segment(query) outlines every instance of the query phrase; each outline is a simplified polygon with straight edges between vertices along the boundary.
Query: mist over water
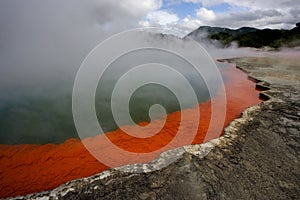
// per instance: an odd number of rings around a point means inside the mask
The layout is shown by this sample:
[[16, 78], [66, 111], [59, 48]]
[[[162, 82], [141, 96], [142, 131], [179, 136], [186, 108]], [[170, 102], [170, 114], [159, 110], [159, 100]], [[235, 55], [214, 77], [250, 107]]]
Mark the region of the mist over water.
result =
[[[32, 144], [61, 143], [70, 138], [78, 138], [73, 120], [72, 111], [72, 88], [75, 75], [74, 70], [66, 69], [70, 73], [67, 75], [62, 75], [55, 78], [52, 76], [56, 69], [49, 69], [49, 77], [45, 81], [33, 80], [24, 77], [24, 83], [20, 88], [12, 84], [5, 87], [2, 85], [0, 92], [0, 143], [5, 144], [19, 144], [28, 143]], [[217, 91], [220, 86], [219, 82], [215, 80], [216, 75], [211, 73], [204, 62], [202, 70], [208, 71], [208, 83], [205, 82], [201, 76], [193, 66], [185, 60], [166, 51], [149, 49], [141, 51], [133, 51], [116, 59], [105, 71], [103, 77], [100, 81], [97, 88], [95, 106], [99, 122], [102, 127], [104, 132], [115, 130], [118, 126], [114, 120], [111, 109], [111, 94], [118, 79], [125, 73], [134, 67], [146, 63], [160, 63], [174, 68], [187, 78], [196, 94], [199, 103], [207, 100], [215, 93], [209, 94], [207, 84], [214, 85], [213, 91]], [[149, 114], [149, 110], [152, 105], [157, 104], [162, 105], [167, 113], [169, 113], [194, 106], [186, 103], [181, 109], [175, 95], [168, 88], [155, 84], [148, 84], [137, 89], [132, 96], [129, 103], [130, 113], [132, 119], [135, 123], [144, 122], [150, 122]], [[197, 57], [190, 45], [188, 41], [172, 36], [163, 36], [151, 33], [143, 33], [143, 39], [148, 40], [149, 44], [157, 42], [179, 48], [187, 49], [192, 56]], [[217, 49], [210, 46], [206, 46], [207, 51], [215, 58], [246, 56], [262, 56], [271, 53], [259, 52], [249, 49], [238, 49], [233, 47], [228, 49]], [[161, 79], [170, 80], [171, 84], [184, 92], [185, 90], [182, 83], [178, 81], [170, 74], [160, 74], [160, 71], [154, 71], [152, 76], [161, 76]], [[226, 70], [227, 64], [216, 63], [221, 71]], [[127, 120], [124, 114], [124, 120], [122, 125], [130, 124], [130, 120]], [[35, 72], [34, 68], [26, 68], [26, 73]], [[152, 74], [140, 74], [139, 77], [149, 76]], [[48, 70], [42, 75], [47, 76]], [[100, 62], [98, 67], [103, 67]], [[186, 99], [188, 103], [189, 98], [187, 95]], [[22, 73], [22, 70], [15, 73]], [[123, 91], [125, 96], [127, 91]], [[118, 114], [122, 117], [122, 112]], [[64, 66], [60, 67], [63, 71]], [[162, 116], [155, 116], [159, 118]]]
[[[133, 13], [131, 8], [116, 8], [113, 1], [107, 0], [100, 1], [47, 1], [29, 0], [25, 1], [4, 0], [0, 1], [0, 23], [1, 27], [0, 36], [0, 143], [7, 144], [36, 143], [40, 144], [51, 143], [60, 143], [69, 138], [77, 137], [72, 115], [72, 90], [75, 77], [80, 65], [85, 57], [97, 44], [113, 34], [134, 26], [128, 25], [139, 20], [143, 13]], [[163, 63], [174, 67], [187, 77], [196, 93], [199, 103], [210, 98], [206, 85], [203, 80], [188, 63], [165, 52], [158, 52], [153, 51], [140, 54], [133, 53], [125, 56], [112, 63], [106, 72], [105, 78], [99, 83], [96, 96], [96, 109], [99, 120], [106, 132], [117, 128], [111, 116], [109, 99], [111, 91], [116, 80], [128, 69], [143, 62], [152, 62]], [[166, 88], [153, 84], [140, 87], [133, 95], [129, 105], [132, 118], [134, 122], [149, 121], [149, 107], [154, 104], [162, 104], [168, 113], [178, 110], [179, 106], [174, 94]], [[217, 49], [207, 44], [206, 49], [214, 59], [222, 57], [255, 56], [263, 55], [263, 52], [246, 49], [238, 49], [234, 47], [227, 49]], [[189, 48], [188, 42], [172, 36], [150, 35], [145, 34], [150, 42], [163, 42], [168, 45], [185, 48]], [[165, 73], [165, 78], [173, 81], [174, 86], [180, 88], [181, 84]], [[214, 74], [210, 74], [210, 80], [214, 82]], [[227, 68], [225, 66], [218, 64], [219, 68]], [[193, 53], [192, 47], [189, 53]], [[216, 89], [220, 86], [216, 84]], [[185, 105], [189, 107], [193, 105]]]
[[[133, 51], [119, 58], [114, 62], [110, 66], [103, 75], [103, 79], [99, 81], [96, 100], [96, 110], [98, 110], [100, 114], [98, 118], [101, 124], [104, 128], [104, 132], [111, 130], [111, 127], [118, 127], [112, 124], [114, 120], [112, 115], [110, 103], [111, 103], [111, 96], [110, 94], [114, 88], [116, 82], [129, 70], [144, 63], [159, 63], [167, 66], [171, 66], [188, 79], [196, 94], [199, 102], [209, 99], [209, 94], [205, 82], [197, 70], [193, 68], [193, 66], [185, 60], [179, 57], [175, 56], [169, 52], [161, 50], [150, 49], [146, 49], [142, 51]], [[179, 110], [180, 106], [174, 93], [165, 87], [157, 84], [148, 84], [138, 88], [131, 97], [129, 105], [131, 117], [135, 123], [144, 122], [150, 122], [149, 114], [148, 113], [151, 106], [155, 104], [160, 104], [165, 108], [167, 113], [173, 112]], [[160, 77], [161, 81], [169, 81], [171, 86], [178, 88], [179, 93], [183, 93], [186, 89], [183, 82], [179, 80], [172, 74], [166, 74], [162, 71], [159, 70], [155, 71], [150, 70], [148, 74], [138, 73], [136, 77], [132, 77], [133, 79], [138, 77], [143, 79], [146, 76], [153, 76]], [[189, 96], [186, 96], [185, 102], [182, 102], [182, 109], [192, 107], [189, 102]], [[121, 118], [126, 119], [125, 108], [121, 108], [122, 112], [118, 113], [120, 115], [125, 114]], [[129, 91], [120, 91], [125, 94], [117, 94], [121, 96], [120, 101], [123, 101], [123, 97]], [[131, 121], [125, 120], [123, 125], [130, 124]], [[118, 101], [114, 103], [118, 105]]]
[[[59, 143], [63, 142], [67, 139], [77, 137], [72, 115], [72, 103], [70, 85], [59, 83], [56, 85], [51, 82], [47, 85], [36, 85], [29, 89], [22, 89], [0, 94], [1, 98], [0, 113], [0, 142], [6, 144], [39, 143], [39, 144], [52, 143]], [[95, 106], [99, 122], [103, 128], [104, 132], [115, 130], [118, 126], [114, 120], [111, 109], [111, 94], [117, 81], [128, 71], [134, 67], [144, 63], [160, 63], [169, 66], [171, 66], [185, 76], [192, 86], [198, 98], [198, 102], [202, 102], [210, 98], [206, 83], [196, 69], [184, 59], [174, 55], [170, 52], [159, 50], [148, 49], [141, 51], [134, 51], [122, 56], [113, 62], [106, 70], [98, 85], [96, 96], [96, 102]], [[159, 104], [163, 106], [167, 113], [194, 106], [189, 104], [189, 96], [187, 96], [182, 108], [180, 108], [177, 98], [168, 88], [155, 84], [147, 84], [137, 89], [132, 96], [130, 100], [129, 107], [131, 118], [135, 123], [144, 122], [149, 122], [149, 110], [152, 105]], [[170, 84], [177, 88], [183, 93], [187, 89], [182, 86], [185, 85], [170, 74], [163, 74], [159, 71], [152, 71], [152, 76], [160, 76], [160, 79], [169, 80]], [[154, 37], [145, 35], [147, 39], [151, 38], [150, 43], [154, 40], [159, 41]], [[124, 114], [124, 121], [123, 125], [129, 124], [131, 120], [127, 120]], [[178, 39], [172, 41], [171, 46], [176, 42], [183, 43]], [[139, 74], [140, 77], [151, 76], [151, 74]], [[210, 81], [214, 80], [213, 74], [211, 74]], [[214, 90], [218, 89], [219, 85], [216, 84]], [[121, 93], [120, 101], [123, 101]], [[128, 91], [123, 91], [125, 95]], [[98, 66], [101, 67], [101, 62]], [[158, 118], [162, 116], [155, 116]]]

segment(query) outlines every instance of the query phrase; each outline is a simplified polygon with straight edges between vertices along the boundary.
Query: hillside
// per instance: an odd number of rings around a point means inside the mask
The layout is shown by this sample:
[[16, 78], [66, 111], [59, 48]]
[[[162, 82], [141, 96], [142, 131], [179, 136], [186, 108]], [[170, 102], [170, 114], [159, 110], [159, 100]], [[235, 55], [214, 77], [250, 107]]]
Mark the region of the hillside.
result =
[[191, 37], [197, 41], [202, 42], [209, 42], [218, 46], [225, 47], [229, 47], [234, 41], [240, 47], [249, 47], [260, 48], [268, 46], [272, 48], [289, 47], [295, 47], [300, 46], [300, 23], [297, 23], [295, 28], [290, 30], [278, 29], [259, 29], [248, 27], [244, 27], [237, 29], [233, 29], [217, 27], [203, 26], [200, 27], [187, 35]]

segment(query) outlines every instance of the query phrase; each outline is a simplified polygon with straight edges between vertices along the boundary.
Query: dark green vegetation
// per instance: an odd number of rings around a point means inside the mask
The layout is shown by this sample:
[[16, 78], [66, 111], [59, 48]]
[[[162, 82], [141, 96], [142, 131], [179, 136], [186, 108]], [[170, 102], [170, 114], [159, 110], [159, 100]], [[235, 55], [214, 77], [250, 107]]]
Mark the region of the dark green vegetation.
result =
[[287, 47], [293, 47], [300, 46], [300, 23], [297, 23], [295, 28], [290, 30], [268, 29], [259, 29], [247, 27], [243, 27], [235, 30], [226, 28], [202, 26], [197, 29], [189, 34], [193, 39], [200, 41], [206, 40], [208, 39], [213, 42], [218, 41], [222, 47], [226, 47], [230, 46], [233, 42], [237, 43], [239, 47], [250, 47], [259, 48], [267, 46], [274, 48]]

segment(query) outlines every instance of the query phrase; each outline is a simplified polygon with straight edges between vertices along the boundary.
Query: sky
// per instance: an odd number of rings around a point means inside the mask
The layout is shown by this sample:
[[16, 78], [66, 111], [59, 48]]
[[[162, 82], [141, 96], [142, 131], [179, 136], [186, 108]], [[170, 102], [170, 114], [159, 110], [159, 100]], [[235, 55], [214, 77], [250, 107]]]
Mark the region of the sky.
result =
[[80, 65], [85, 57], [97, 44], [116, 33], [133, 28], [144, 27], [159, 27], [176, 32], [179, 36], [183, 36], [203, 25], [237, 28], [244, 26], [249, 26], [259, 28], [293, 28], [300, 19], [300, 4], [298, 0], [171, 0], [65, 0], [0, 0], [0, 91], [7, 86], [11, 86], [15, 88], [49, 82], [59, 83], [59, 80], [73, 80]]
[[148, 12], [142, 21], [138, 22], [143, 26], [160, 26], [182, 32], [185, 34], [201, 26], [207, 25], [208, 26], [215, 26], [233, 28], [238, 28], [246, 26], [250, 27], [263, 28], [289, 29], [295, 27], [295, 23], [300, 22], [300, 4], [299, 0], [230, 0], [165, 0], [161, 1], [158, 1], [159, 8]]

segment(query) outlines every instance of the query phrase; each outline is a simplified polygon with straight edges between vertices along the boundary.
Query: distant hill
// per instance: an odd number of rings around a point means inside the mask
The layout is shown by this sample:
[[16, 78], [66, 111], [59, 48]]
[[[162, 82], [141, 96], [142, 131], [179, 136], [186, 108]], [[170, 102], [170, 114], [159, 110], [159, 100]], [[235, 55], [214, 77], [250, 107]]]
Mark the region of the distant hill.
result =
[[296, 27], [290, 30], [276, 29], [259, 29], [248, 27], [244, 27], [237, 29], [233, 29], [218, 27], [202, 26], [187, 35], [186, 37], [190, 36], [194, 39], [200, 42], [210, 42], [219, 46], [226, 47], [230, 46], [233, 42], [237, 43], [239, 47], [252, 47], [259, 48], [267, 46], [274, 48], [287, 47], [293, 47], [300, 46], [300, 22], [296, 24]]

